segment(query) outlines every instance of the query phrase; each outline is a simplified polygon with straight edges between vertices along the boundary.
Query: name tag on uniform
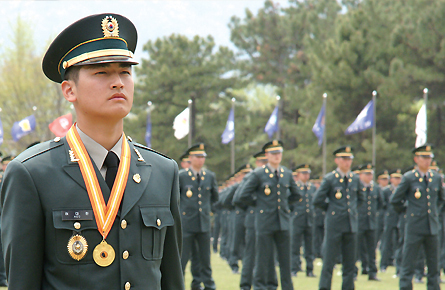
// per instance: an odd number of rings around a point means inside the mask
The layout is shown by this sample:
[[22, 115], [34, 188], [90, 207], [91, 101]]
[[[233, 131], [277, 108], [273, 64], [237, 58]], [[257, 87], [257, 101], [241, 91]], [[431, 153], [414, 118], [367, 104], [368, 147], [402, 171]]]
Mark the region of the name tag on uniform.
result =
[[67, 211], [62, 211], [62, 220], [66, 221], [77, 220], [93, 220], [93, 211], [91, 210], [65, 210]]

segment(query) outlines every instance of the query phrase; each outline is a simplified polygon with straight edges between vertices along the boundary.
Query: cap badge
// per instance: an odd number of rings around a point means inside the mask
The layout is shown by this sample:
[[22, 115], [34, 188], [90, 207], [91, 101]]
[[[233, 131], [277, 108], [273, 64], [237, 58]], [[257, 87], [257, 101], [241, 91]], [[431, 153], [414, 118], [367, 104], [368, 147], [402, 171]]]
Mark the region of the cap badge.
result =
[[110, 37], [119, 37], [119, 29], [117, 20], [113, 17], [111, 16], [106, 16], [102, 21], [102, 27], [103, 33], [105, 38]]
[[368, 169], [371, 169], [372, 167], [371, 163], [370, 165], [369, 163], [367, 166]]
[[431, 151], [431, 146], [426, 146], [426, 151]]
[[199, 147], [200, 150], [204, 150], [204, 144], [200, 144]]
[[348, 147], [346, 147], [345, 151], [348, 153], [352, 152], [351, 151], [351, 149], [348, 145]]
[[278, 141], [277, 140], [273, 140], [273, 146], [277, 146], [278, 145]]

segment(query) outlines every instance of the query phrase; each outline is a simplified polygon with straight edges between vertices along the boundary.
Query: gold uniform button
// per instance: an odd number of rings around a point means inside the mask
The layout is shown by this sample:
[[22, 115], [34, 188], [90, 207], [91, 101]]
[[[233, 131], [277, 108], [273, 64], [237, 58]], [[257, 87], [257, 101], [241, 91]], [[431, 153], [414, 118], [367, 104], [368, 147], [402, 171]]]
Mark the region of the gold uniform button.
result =
[[306, 204], [306, 207], [309, 207], [309, 204]]
[[255, 212], [252, 210], [249, 212], [252, 214]]
[[348, 212], [350, 212], [350, 209], [348, 209]]
[[201, 187], [199, 187], [198, 190], [201, 190]]
[[368, 210], [371, 210], [371, 207], [368, 207]]
[[239, 211], [237, 209], [236, 214], [239, 214]]
[[122, 229], [126, 229], [127, 225], [127, 221], [126, 220], [122, 220], [121, 223], [121, 227]]
[[308, 197], [308, 194], [304, 195], [307, 197]]
[[200, 205], [203, 203], [200, 201], [197, 203]]
[[411, 215], [412, 216], [414, 216], [413, 212]]
[[125, 290], [130, 290], [131, 286], [130, 282], [126, 282], [125, 285]]
[[281, 209], [280, 205], [279, 207], [278, 205], [278, 209]]
[[350, 202], [348, 200], [347, 205], [350, 205]]
[[431, 190], [428, 188], [425, 190], [428, 192]]
[[371, 201], [368, 201], [368, 204], [371, 204]]
[[81, 228], [81, 224], [79, 222], [75, 222], [74, 224], [74, 228], [78, 230]]
[[333, 210], [332, 215], [335, 215], [335, 211], [334, 212]]
[[161, 220], [158, 218], [156, 222], [156, 223], [158, 227], [161, 226]]
[[309, 213], [311, 211], [309, 209], [305, 209], [307, 210], [305, 211]]
[[370, 211], [369, 213], [368, 211], [368, 215], [371, 215]]
[[265, 211], [261, 210], [260, 209], [260, 213], [263, 213]]
[[277, 184], [277, 188], [280, 188], [280, 184]]
[[54, 140], [54, 142], [58, 142], [62, 139], [59, 137], [55, 137]]
[[427, 195], [427, 199], [430, 199], [430, 195]]
[[198, 194], [198, 198], [201, 198], [202, 197], [201, 194]]
[[349, 192], [349, 189], [346, 189], [346, 192]]
[[371, 199], [371, 196], [368, 196], [368, 199]]
[[182, 215], [186, 215], [186, 212], [183, 212]]
[[306, 202], [309, 202], [309, 199], [306, 199]]
[[139, 174], [135, 174], [133, 175], [133, 179], [136, 183], [140, 183], [141, 181], [141, 176]]
[[350, 195], [347, 195], [347, 199], [351, 198], [350, 197]]
[[281, 202], [281, 199], [278, 198], [277, 201], [280, 202]]
[[202, 212], [202, 208], [199, 208], [199, 211]]
[[128, 259], [129, 255], [129, 252], [128, 251], [124, 251], [122, 256], [124, 260]]
[[430, 210], [429, 208], [428, 213], [431, 213], [431, 209]]
[[428, 202], [428, 206], [431, 206], [431, 204], [432, 203]]
[[298, 215], [298, 212], [295, 212], [295, 215]]

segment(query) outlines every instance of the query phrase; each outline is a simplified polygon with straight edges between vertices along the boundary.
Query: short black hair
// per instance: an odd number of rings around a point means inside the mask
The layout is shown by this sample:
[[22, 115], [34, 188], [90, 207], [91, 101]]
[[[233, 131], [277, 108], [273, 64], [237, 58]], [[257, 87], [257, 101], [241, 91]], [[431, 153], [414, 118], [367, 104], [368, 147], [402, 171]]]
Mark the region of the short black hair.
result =
[[76, 84], [79, 78], [79, 72], [81, 68], [81, 66], [70, 66], [65, 73], [64, 78], [64, 80], [73, 80]]

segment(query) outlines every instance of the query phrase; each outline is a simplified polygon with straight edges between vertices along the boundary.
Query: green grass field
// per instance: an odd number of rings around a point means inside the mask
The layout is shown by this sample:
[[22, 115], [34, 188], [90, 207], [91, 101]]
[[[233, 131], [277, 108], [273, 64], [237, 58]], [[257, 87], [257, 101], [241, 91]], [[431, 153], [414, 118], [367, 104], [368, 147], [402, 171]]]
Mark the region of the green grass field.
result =
[[[227, 262], [220, 258], [218, 254], [212, 254], [211, 261], [214, 279], [218, 290], [234, 290], [239, 289], [240, 274], [232, 274], [231, 270]], [[359, 275], [354, 287], [358, 290], [394, 290], [398, 289], [398, 278], [393, 278], [395, 271], [395, 267], [388, 267], [386, 273], [378, 273], [378, 277], [382, 280], [380, 282], [368, 281], [368, 275]], [[307, 278], [304, 272], [299, 272], [297, 277], [293, 277], [294, 290], [303, 289], [318, 289], [318, 285], [322, 264], [320, 259], [316, 259], [314, 263], [314, 274], [318, 276], [314, 278]], [[342, 276], [339, 272], [341, 265], [337, 265], [333, 276], [332, 289], [341, 289]], [[187, 266], [185, 280], [186, 290], [190, 290], [191, 276], [189, 268], [190, 262]], [[424, 278], [424, 284], [414, 284], [414, 290], [426, 289], [426, 278]], [[303, 258], [302, 262], [303, 270], [305, 267]], [[277, 275], [279, 272], [277, 267], [277, 269]], [[360, 266], [358, 271], [361, 271]]]

